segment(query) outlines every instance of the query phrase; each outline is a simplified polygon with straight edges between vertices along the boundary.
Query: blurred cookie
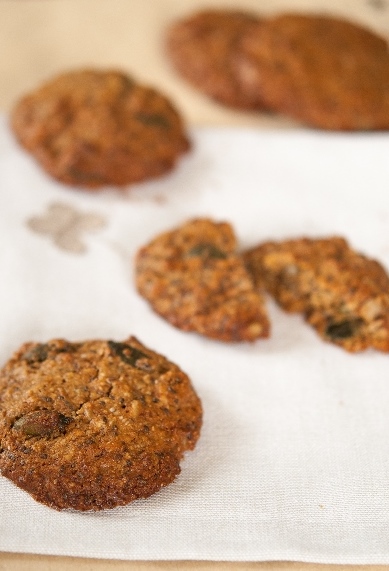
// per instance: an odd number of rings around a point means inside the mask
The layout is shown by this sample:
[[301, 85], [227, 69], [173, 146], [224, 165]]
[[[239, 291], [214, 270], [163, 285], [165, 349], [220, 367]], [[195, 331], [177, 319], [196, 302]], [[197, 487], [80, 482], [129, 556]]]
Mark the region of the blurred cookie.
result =
[[304, 313], [306, 319], [325, 340], [333, 342], [352, 352], [360, 351], [371, 347], [389, 353], [389, 276], [378, 262], [353, 251], [345, 240], [339, 237], [330, 238], [316, 239], [303, 238], [279, 242], [266, 242], [244, 253], [245, 262], [258, 288], [267, 290], [286, 311]]
[[138, 498], [146, 498], [171, 482], [180, 471], [179, 462], [186, 450], [193, 449], [199, 436], [202, 414], [201, 404], [187, 376], [175, 364], [141, 344], [136, 338], [131, 337], [123, 342], [93, 340], [75, 344], [57, 338], [44, 344], [26, 342], [14, 355], [0, 372], [0, 470], [3, 475], [28, 492], [38, 501], [56, 509], [99, 510], [126, 504]]
[[136, 284], [139, 292], [150, 304], [155, 311], [176, 327], [186, 331], [194, 331], [211, 338], [229, 342], [250, 341], [269, 335], [269, 323], [262, 299], [255, 291], [252, 281], [241, 259], [236, 253], [236, 239], [230, 225], [226, 223], [216, 223], [208, 219], [194, 219], [172, 231], [161, 234], [138, 252], [136, 260]]
[[326, 16], [314, 15], [284, 14], [269, 19], [249, 29], [242, 39], [241, 48], [247, 59], [251, 61], [251, 71], [258, 74], [263, 100], [270, 109], [283, 113], [316, 127], [335, 130], [381, 130], [389, 128], [389, 54], [387, 42], [372, 32], [356, 24], [344, 20]]
[[170, 101], [158, 91], [138, 84], [125, 74], [115, 71], [80, 70], [63, 74], [22, 98], [14, 107], [11, 118], [11, 125], [18, 140], [38, 161], [45, 170], [56, 179], [68, 184], [92, 189], [106, 185], [125, 185], [161, 175], [171, 170], [180, 155], [188, 149], [189, 145], [182, 120]]
[[246, 109], [261, 109], [263, 106], [257, 74], [252, 72], [251, 67], [241, 53], [240, 44], [242, 38], [253, 25], [260, 29], [261, 19], [245, 12], [230, 10], [203, 10], [173, 24], [169, 30], [167, 40], [168, 54], [176, 70], [190, 83], [217, 101], [229, 106]]

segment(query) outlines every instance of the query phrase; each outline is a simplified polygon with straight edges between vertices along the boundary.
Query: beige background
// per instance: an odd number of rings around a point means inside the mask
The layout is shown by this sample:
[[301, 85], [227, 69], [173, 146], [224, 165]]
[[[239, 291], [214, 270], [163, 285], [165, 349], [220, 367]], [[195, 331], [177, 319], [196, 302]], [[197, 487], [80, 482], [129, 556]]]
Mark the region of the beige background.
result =
[[[0, 0], [0, 111], [8, 113], [17, 98], [54, 74], [76, 67], [96, 66], [121, 68], [128, 71], [141, 81], [159, 88], [174, 100], [189, 124], [226, 125], [240, 125], [264, 128], [292, 128], [297, 124], [285, 118], [265, 114], [243, 113], [224, 108], [196, 92], [176, 76], [166, 60], [163, 48], [163, 34], [169, 23], [187, 13], [206, 6], [220, 6], [245, 8], [265, 14], [283, 10], [322, 11], [345, 16], [366, 24], [389, 38], [389, 0], [260, 0], [106, 0]], [[350, 567], [281, 562], [245, 563], [201, 562], [130, 562], [0, 553], [0, 571], [31, 571], [86, 570], [169, 571], [220, 571], [344, 571]], [[354, 570], [373, 571], [389, 568], [385, 566], [353, 566]]]

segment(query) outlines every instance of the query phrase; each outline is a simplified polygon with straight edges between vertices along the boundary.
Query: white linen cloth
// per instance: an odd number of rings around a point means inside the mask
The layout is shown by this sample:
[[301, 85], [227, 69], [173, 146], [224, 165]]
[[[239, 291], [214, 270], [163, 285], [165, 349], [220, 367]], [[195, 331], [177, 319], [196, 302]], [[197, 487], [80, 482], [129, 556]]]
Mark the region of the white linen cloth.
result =
[[[272, 338], [249, 344], [224, 344], [177, 330], [157, 316], [136, 292], [133, 279], [133, 257], [138, 248], [159, 233], [198, 215], [232, 222], [243, 248], [263, 240], [341, 234], [359, 251], [377, 259], [389, 268], [389, 134], [331, 134], [306, 130], [274, 131], [198, 128], [192, 132], [193, 149], [170, 174], [157, 181], [137, 185], [123, 192], [111, 189], [93, 193], [72, 189], [50, 179], [14, 141], [3, 117], [0, 126], [0, 365], [26, 340], [107, 338], [121, 340], [134, 333], [142, 342], [176, 362], [188, 373], [204, 405], [204, 425], [198, 445], [182, 462], [182, 472], [173, 484], [151, 497], [114, 510], [97, 513], [58, 512], [39, 504], [5, 478], [0, 477], [0, 549], [6, 551], [123, 559], [293, 560], [332, 563], [389, 563], [389, 355], [371, 351], [354, 355], [321, 340], [299, 315], [288, 315], [268, 300], [272, 324]], [[58, 211], [78, 213], [90, 222], [68, 224], [70, 236], [54, 239], [51, 233], [38, 233], [49, 224], [41, 220]]]

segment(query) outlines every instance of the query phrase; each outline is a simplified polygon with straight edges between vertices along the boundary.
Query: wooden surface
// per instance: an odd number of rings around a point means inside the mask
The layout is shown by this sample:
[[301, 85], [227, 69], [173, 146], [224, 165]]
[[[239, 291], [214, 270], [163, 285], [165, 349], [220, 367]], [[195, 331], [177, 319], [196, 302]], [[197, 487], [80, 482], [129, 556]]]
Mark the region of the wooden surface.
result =
[[[297, 124], [285, 118], [264, 114], [242, 113], [227, 109], [207, 99], [176, 76], [166, 60], [163, 48], [163, 34], [168, 24], [184, 14], [206, 6], [224, 6], [259, 11], [263, 14], [284, 10], [323, 11], [346, 16], [375, 28], [384, 35], [389, 36], [389, 0], [260, 0], [132, 0], [0, 0], [0, 111], [7, 113], [17, 98], [51, 76], [68, 69], [91, 66], [120, 68], [126, 70], [143, 82], [159, 88], [174, 100], [189, 124], [236, 125], [265, 128], [292, 128]], [[326, 565], [280, 562], [227, 563], [221, 562], [158, 562], [114, 561], [20, 554], [0, 553], [0, 571], [114, 570], [139, 571], [326, 571], [345, 571], [351, 568], [342, 565]], [[389, 566], [353, 566], [352, 568], [367, 571], [379, 571]], [[0, 521], [0, 530], [7, 523]]]
[[0, 555], [0, 571], [110, 571], [352, 571], [385, 571], [388, 566], [356, 566], [312, 564], [296, 562], [246, 562], [240, 563], [230, 562], [162, 561], [158, 562], [138, 561], [112, 561], [92, 559], [83, 559], [70, 557], [36, 556], [4, 553]]

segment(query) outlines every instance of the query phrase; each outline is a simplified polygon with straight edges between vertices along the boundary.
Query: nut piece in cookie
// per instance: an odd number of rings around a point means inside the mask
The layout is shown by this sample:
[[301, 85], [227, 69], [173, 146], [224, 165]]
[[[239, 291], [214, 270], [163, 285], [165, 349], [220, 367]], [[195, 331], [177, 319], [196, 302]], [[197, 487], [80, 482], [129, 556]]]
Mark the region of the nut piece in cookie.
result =
[[175, 68], [187, 81], [217, 101], [229, 106], [246, 109], [262, 109], [263, 105], [257, 73], [252, 71], [250, 61], [245, 58], [240, 47], [241, 39], [252, 26], [260, 28], [262, 20], [254, 15], [248, 13], [232, 10], [203, 10], [175, 23], [169, 29], [167, 39], [167, 49], [169, 57]]
[[161, 234], [138, 252], [136, 259], [136, 283], [138, 291], [150, 304], [155, 311], [176, 327], [186, 331], [194, 331], [211, 338], [227, 342], [250, 341], [269, 335], [269, 323], [262, 299], [256, 291], [242, 260], [236, 253], [236, 239], [230, 225], [226, 223], [217, 223], [207, 219], [195, 219], [172, 231]]
[[369, 30], [345, 20], [322, 15], [303, 15], [286, 13], [266, 20], [256, 29], [254, 25], [249, 29], [242, 40], [241, 49], [251, 64], [252, 74], [256, 69], [261, 86], [261, 92], [264, 102], [270, 109], [287, 114], [312, 126], [332, 130], [385, 130], [389, 128], [389, 54], [387, 42]]
[[145, 498], [172, 482], [180, 471], [179, 463], [185, 451], [193, 449], [199, 436], [202, 420], [202, 407], [187, 375], [172, 362], [141, 344], [134, 336], [122, 342], [95, 340], [76, 343], [55, 339], [44, 344], [26, 343], [17, 351], [0, 372], [0, 473], [29, 493], [38, 501], [55, 509], [100, 510], [126, 504], [138, 498]]
[[125, 185], [161, 175], [172, 169], [180, 155], [188, 149], [189, 145], [181, 117], [168, 99], [156, 90], [140, 85], [123, 73], [116, 71], [99, 71], [90, 69], [70, 72], [59, 76], [22, 98], [14, 107], [11, 117], [11, 126], [18, 140], [38, 161], [45, 170], [56, 179], [67, 184], [92, 189], [107, 185]]
[[362, 351], [370, 347], [389, 353], [389, 276], [378, 262], [353, 251], [345, 240], [339, 237], [319, 239], [302, 238], [280, 242], [266, 242], [244, 253], [245, 263], [259, 290], [266, 289], [285, 310], [292, 312], [302, 312], [309, 323], [316, 329], [323, 339], [339, 345], [350, 352]]

